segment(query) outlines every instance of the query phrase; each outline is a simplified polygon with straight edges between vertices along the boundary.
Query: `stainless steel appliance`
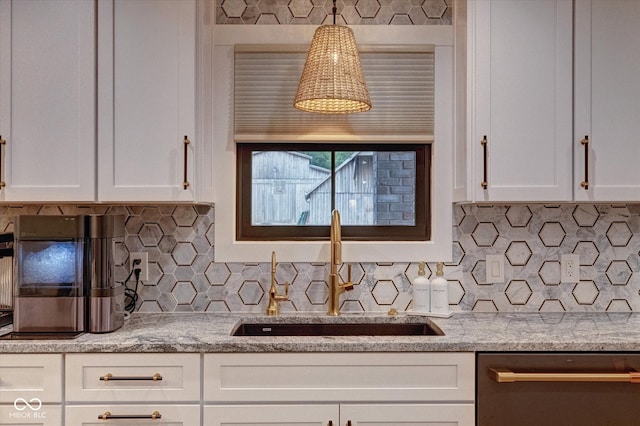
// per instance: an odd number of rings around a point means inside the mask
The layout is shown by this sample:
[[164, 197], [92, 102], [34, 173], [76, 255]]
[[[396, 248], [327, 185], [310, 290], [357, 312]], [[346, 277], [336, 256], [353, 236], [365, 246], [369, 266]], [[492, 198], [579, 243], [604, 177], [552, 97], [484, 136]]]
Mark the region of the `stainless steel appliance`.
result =
[[591, 426], [615, 426], [638, 425], [637, 408], [640, 404], [640, 354], [625, 353], [478, 353], [477, 358], [477, 426], [541, 426]]
[[13, 239], [14, 241], [13, 233], [0, 233], [0, 327], [4, 326], [12, 322], [13, 304]]
[[124, 238], [124, 217], [116, 215], [83, 216], [85, 232], [85, 249], [83, 265], [85, 278], [89, 284], [88, 295], [89, 314], [88, 323], [88, 331], [94, 333], [101, 333], [113, 331], [121, 327], [124, 322], [124, 286], [116, 283], [114, 275], [114, 258], [115, 242]]
[[58, 335], [74, 335], [85, 332], [108, 332], [119, 328], [124, 322], [124, 299], [122, 286], [115, 283], [113, 253], [115, 240], [124, 236], [124, 216], [108, 215], [44, 216], [21, 215], [16, 217], [15, 232], [14, 323], [13, 331], [18, 334], [35, 333], [50, 333]]

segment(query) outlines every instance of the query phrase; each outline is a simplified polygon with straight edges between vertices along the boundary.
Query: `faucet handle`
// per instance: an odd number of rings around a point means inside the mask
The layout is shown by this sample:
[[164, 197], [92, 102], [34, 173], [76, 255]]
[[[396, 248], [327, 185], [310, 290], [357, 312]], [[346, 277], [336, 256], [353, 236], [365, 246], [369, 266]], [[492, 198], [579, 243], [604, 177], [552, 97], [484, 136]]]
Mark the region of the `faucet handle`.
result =
[[289, 285], [290, 285], [288, 281], [286, 282], [285, 283], [285, 291], [283, 295], [278, 294], [276, 290], [276, 292], [273, 296], [276, 301], [288, 301]]
[[352, 280], [352, 265], [348, 263], [347, 268], [347, 282], [343, 282], [343, 288], [348, 291], [353, 290], [354, 286]]

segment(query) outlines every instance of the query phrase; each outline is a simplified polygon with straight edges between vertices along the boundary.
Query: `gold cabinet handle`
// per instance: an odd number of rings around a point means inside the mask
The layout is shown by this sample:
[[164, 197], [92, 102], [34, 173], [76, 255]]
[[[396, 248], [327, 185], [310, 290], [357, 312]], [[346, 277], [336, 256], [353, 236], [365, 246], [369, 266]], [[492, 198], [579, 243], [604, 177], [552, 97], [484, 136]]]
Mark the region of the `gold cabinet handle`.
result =
[[157, 373], [152, 376], [114, 376], [110, 373], [99, 377], [99, 380], [107, 382], [108, 381], [161, 381], [164, 379], [160, 373]]
[[640, 384], [640, 372], [633, 371], [617, 373], [617, 372], [606, 373], [570, 372], [515, 372], [509, 369], [493, 368], [489, 368], [489, 374], [491, 379], [499, 383], [530, 382], [616, 382]]
[[98, 420], [111, 420], [134, 419], [149, 419], [154, 420], [161, 419], [162, 415], [157, 411], [152, 412], [154, 413], [148, 414], [144, 414], [122, 415], [113, 414], [108, 411], [104, 413], [99, 415], [98, 416]]
[[6, 182], [4, 181], [3, 174], [3, 152], [4, 148], [6, 145], [7, 141], [1, 137], [3, 136], [0, 136], [0, 190], [6, 186]]
[[585, 168], [584, 166], [585, 173], [585, 177], [583, 182], [581, 182], [581, 186], [586, 190], [590, 189], [589, 188], [589, 177], [588, 173], [589, 169], [589, 137], [590, 136], [586, 135], [585, 136], [581, 141], [581, 143], [584, 147], [585, 153], [584, 157], [585, 161]]
[[486, 134], [481, 141], [481, 144], [483, 148], [483, 180], [481, 183], [482, 188], [486, 190], [488, 187], [488, 180], [487, 176], [488, 172], [488, 158], [487, 147], [488, 143]]
[[190, 140], [189, 140], [187, 135], [185, 135], [183, 141], [184, 150], [183, 161], [183, 169], [184, 173], [183, 178], [183, 189], [185, 190], [189, 188], [190, 184], [188, 180], [188, 145], [190, 144]]

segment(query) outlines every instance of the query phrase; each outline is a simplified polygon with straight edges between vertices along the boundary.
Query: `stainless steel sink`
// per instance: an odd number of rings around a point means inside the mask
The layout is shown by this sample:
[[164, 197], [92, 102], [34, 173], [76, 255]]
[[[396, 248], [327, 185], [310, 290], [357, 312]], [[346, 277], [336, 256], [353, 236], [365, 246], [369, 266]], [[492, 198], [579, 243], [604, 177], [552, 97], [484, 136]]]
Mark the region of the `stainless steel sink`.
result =
[[233, 332], [232, 336], [419, 336], [440, 336], [445, 335], [437, 326], [425, 323], [368, 323], [243, 323], [239, 324]]

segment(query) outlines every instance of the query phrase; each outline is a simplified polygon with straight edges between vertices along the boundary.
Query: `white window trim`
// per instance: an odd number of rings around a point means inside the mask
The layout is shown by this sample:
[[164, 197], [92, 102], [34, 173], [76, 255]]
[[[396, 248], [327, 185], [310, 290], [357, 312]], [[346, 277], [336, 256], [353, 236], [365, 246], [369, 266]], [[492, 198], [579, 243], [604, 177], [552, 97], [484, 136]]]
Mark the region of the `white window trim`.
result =
[[[294, 41], [311, 40], [316, 26], [298, 25], [217, 25], [214, 31], [214, 103], [213, 180], [215, 211], [215, 262], [268, 262], [271, 258], [271, 252], [275, 251], [279, 262], [329, 262], [329, 241], [235, 241], [236, 220], [236, 166], [235, 143], [233, 139], [233, 70], [234, 44], [245, 43], [290, 43]], [[431, 240], [418, 242], [394, 241], [385, 242], [343, 241], [343, 261], [348, 262], [385, 262], [452, 261], [452, 165], [454, 95], [453, 26], [352, 26], [357, 42], [369, 45], [389, 45], [391, 39], [397, 44], [432, 44], [436, 46], [435, 140], [432, 151], [431, 214]]]

